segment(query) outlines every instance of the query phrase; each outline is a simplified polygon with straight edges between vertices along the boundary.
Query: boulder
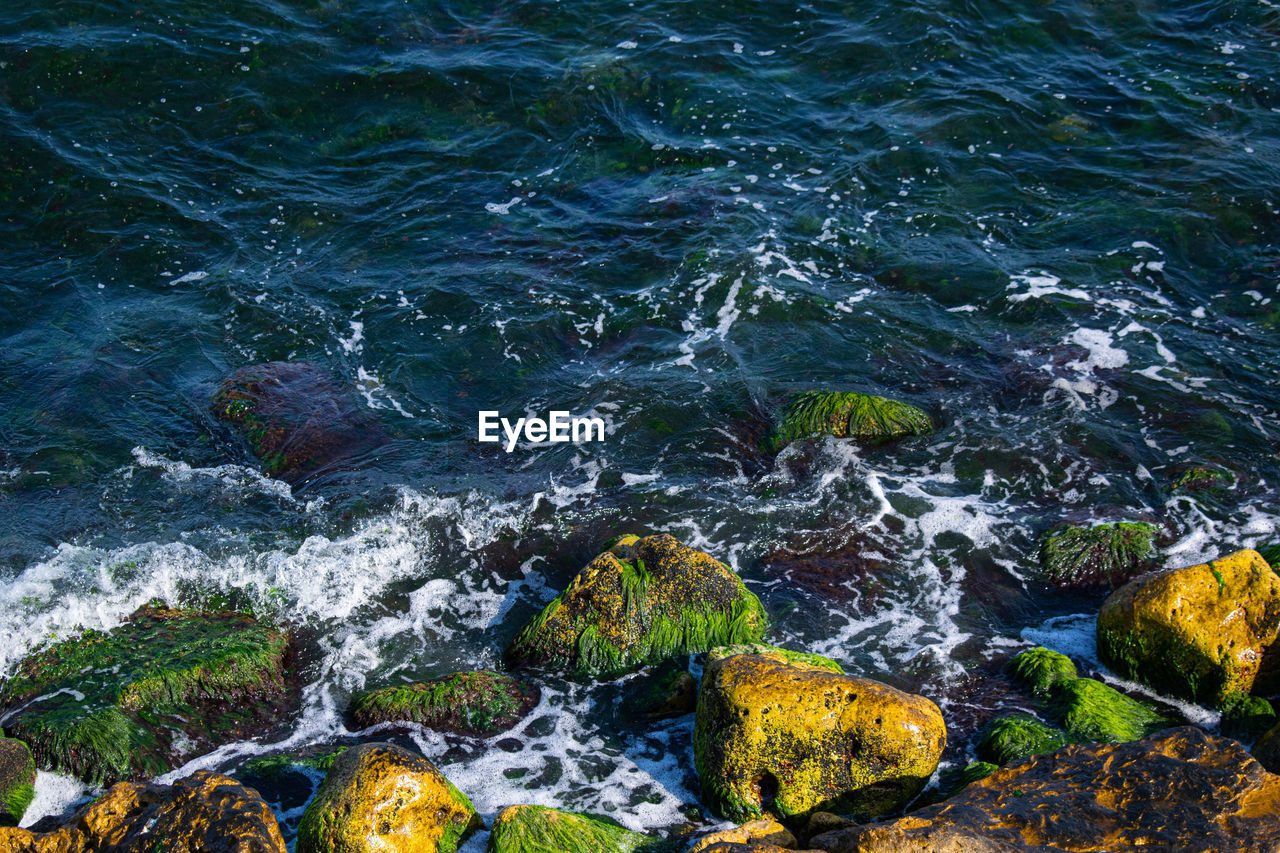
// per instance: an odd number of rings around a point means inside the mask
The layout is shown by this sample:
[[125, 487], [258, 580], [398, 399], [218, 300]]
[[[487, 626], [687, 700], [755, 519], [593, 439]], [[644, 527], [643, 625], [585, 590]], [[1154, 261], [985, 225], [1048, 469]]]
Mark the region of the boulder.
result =
[[36, 769], [30, 749], [23, 741], [0, 737], [0, 826], [17, 826], [34, 796], [34, 784], [36, 776]]
[[758, 820], [749, 822], [733, 828], [709, 833], [696, 840], [686, 853], [699, 853], [715, 845], [732, 844], [745, 846], [756, 845], [769, 845], [778, 848], [795, 849], [797, 842], [795, 836], [781, 824], [772, 820]]
[[151, 853], [163, 849], [164, 853], [285, 853], [286, 849], [276, 818], [257, 792], [217, 773], [199, 771], [171, 785], [120, 783], [112, 787], [106, 794], [49, 830], [39, 832], [23, 829], [0, 828], [0, 849], [8, 853]]
[[427, 758], [390, 743], [366, 743], [345, 750], [335, 758], [318, 794], [304, 812], [298, 828], [296, 853], [453, 853], [463, 838], [482, 824], [469, 799], [451, 784]]
[[657, 663], [672, 656], [704, 652], [719, 645], [760, 640], [768, 620], [759, 601], [729, 567], [706, 554], [686, 546], [668, 534], [645, 537], [624, 536], [585, 567], [556, 599], [520, 631], [507, 653], [512, 665], [538, 665], [566, 669], [583, 675], [616, 674], [643, 664]]
[[1041, 562], [1049, 581], [1060, 588], [1114, 588], [1143, 573], [1156, 567], [1155, 538], [1158, 530], [1154, 525], [1141, 522], [1116, 522], [1086, 526], [1067, 526], [1058, 528], [1045, 537], [1041, 547]]
[[1034, 755], [1054, 751], [1071, 741], [1066, 732], [1049, 726], [1030, 717], [1016, 715], [998, 719], [992, 723], [977, 748], [977, 755], [981, 761], [996, 765], [1003, 765], [1016, 760]]
[[352, 704], [351, 715], [356, 727], [363, 728], [385, 722], [402, 721], [416, 723], [436, 730], [476, 736], [487, 736], [510, 729], [538, 703], [540, 693], [535, 686], [526, 686], [510, 676], [491, 671], [470, 671], [456, 673], [435, 681], [394, 686], [358, 695]]
[[1154, 573], [1135, 579], [1112, 594], [1103, 604], [1097, 623], [1099, 656], [1118, 674], [1182, 698], [1223, 708], [1236, 696], [1250, 694], [1257, 685], [1268, 691], [1276, 684], [1274, 667], [1265, 663], [1264, 654], [1280, 632], [1280, 578], [1256, 551], [1244, 550], [1209, 563]]
[[766, 815], [799, 822], [815, 810], [862, 816], [880, 815], [904, 805], [921, 789], [935, 769], [946, 742], [946, 729], [939, 709], [929, 700], [868, 679], [845, 675], [833, 661], [768, 647], [756, 647], [744, 653], [735, 649], [713, 652], [706, 663], [695, 717], [694, 756], [706, 803], [717, 813], [731, 820], [746, 821]]
[[28, 743], [39, 766], [65, 772], [96, 785], [157, 776], [222, 743], [248, 739], [276, 725], [299, 702], [297, 684], [285, 676], [290, 656], [290, 636], [241, 613], [206, 613], [147, 606], [109, 633], [91, 630], [26, 657], [0, 690], [0, 713], [8, 733]]
[[1075, 742], [1119, 742], [1135, 740], [1170, 726], [1170, 722], [1151, 708], [1098, 680], [1085, 678], [1060, 681], [1051, 692], [1051, 705], [1066, 732]]
[[495, 818], [486, 853], [649, 853], [664, 850], [665, 846], [659, 841], [643, 834], [628, 830], [607, 817], [532, 805], [515, 805], [505, 809]]
[[358, 407], [350, 393], [339, 387], [327, 370], [309, 362], [272, 362], [240, 368], [222, 381], [211, 402], [215, 416], [238, 427], [267, 475], [295, 483], [359, 452], [371, 450], [386, 440], [370, 417]]
[[807, 391], [791, 397], [782, 410], [780, 422], [770, 441], [773, 450], [779, 450], [794, 441], [824, 435], [868, 441], [875, 441], [927, 433], [933, 429], [933, 422], [926, 413], [913, 405], [882, 397], [855, 392]]
[[1264, 770], [1237, 742], [1208, 735], [1192, 726], [1168, 730], [1139, 741], [1091, 746], [1071, 745], [1057, 751], [1015, 763], [969, 785], [954, 798], [890, 822], [846, 829], [817, 836], [809, 844], [834, 853], [1097, 853], [1134, 849], [1206, 853], [1273, 853], [1280, 845], [1280, 778]]

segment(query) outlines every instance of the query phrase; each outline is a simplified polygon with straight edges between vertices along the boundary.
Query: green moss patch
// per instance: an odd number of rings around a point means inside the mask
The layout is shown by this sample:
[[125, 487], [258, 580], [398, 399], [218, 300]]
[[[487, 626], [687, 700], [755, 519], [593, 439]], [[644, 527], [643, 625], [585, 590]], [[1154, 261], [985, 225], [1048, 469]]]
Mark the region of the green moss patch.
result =
[[978, 756], [982, 761], [1001, 766], [1015, 760], [1043, 753], [1054, 751], [1071, 742], [1067, 733], [1029, 717], [1021, 716], [1012, 716], [995, 720], [978, 746]]
[[1140, 702], [1097, 680], [1084, 678], [1058, 682], [1053, 691], [1052, 704], [1069, 735], [1078, 742], [1125, 742], [1138, 739], [1172, 725], [1170, 721]]
[[1231, 472], [1221, 467], [1210, 465], [1194, 465], [1182, 471], [1173, 484], [1174, 491], [1191, 492], [1214, 491], [1233, 488], [1237, 479]]
[[0, 737], [0, 826], [17, 826], [34, 796], [34, 785], [36, 769], [31, 751], [26, 744], [19, 740]]
[[0, 692], [0, 714], [13, 713], [5, 725], [8, 733], [29, 743], [38, 765], [71, 774], [96, 785], [149, 777], [168, 771], [190, 757], [224, 742], [246, 739], [273, 725], [297, 703], [297, 689], [285, 677], [291, 642], [284, 632], [258, 623], [252, 617], [235, 613], [201, 613], [146, 606], [110, 633], [88, 631], [77, 638], [53, 645], [24, 659]]
[[508, 807], [495, 819], [486, 853], [661, 853], [670, 849], [664, 842], [626, 829], [609, 818], [592, 814], [569, 812], [547, 807], [526, 805]]
[[[541, 665], [588, 675], [620, 673], [639, 665], [656, 663], [676, 655], [705, 652], [716, 646], [760, 641], [768, 620], [758, 599], [726, 565], [683, 544], [666, 533], [616, 545], [596, 557], [555, 600], [521, 630], [507, 652], [512, 665]], [[618, 557], [619, 549], [631, 557]]]
[[776, 451], [797, 440], [825, 435], [868, 441], [884, 440], [927, 433], [933, 429], [932, 420], [924, 411], [912, 405], [882, 397], [854, 392], [807, 391], [792, 397], [783, 408], [779, 424], [770, 441], [772, 451]]
[[762, 643], [751, 643], [713, 648], [708, 654], [707, 663], [743, 654], [762, 655], [784, 663], [805, 665], [844, 675], [844, 669], [834, 660], [817, 654], [794, 651]]
[[1041, 647], [1037, 647], [1023, 652], [1012, 659], [1007, 668], [1010, 676], [1014, 681], [1027, 687], [1035, 696], [1048, 696], [1053, 686], [1061, 681], [1078, 678], [1078, 673], [1074, 664], [1066, 655]]
[[1113, 588], [1140, 574], [1156, 567], [1156, 526], [1141, 522], [1118, 522], [1091, 526], [1059, 527], [1044, 539], [1040, 553], [1042, 565], [1049, 581], [1059, 587], [1068, 588], [1102, 587]]
[[357, 696], [352, 705], [351, 718], [360, 729], [383, 722], [401, 721], [417, 723], [433, 729], [477, 736], [485, 736], [509, 729], [537, 704], [539, 693], [536, 687], [526, 687], [511, 676], [490, 671], [458, 672], [436, 681], [388, 687]]

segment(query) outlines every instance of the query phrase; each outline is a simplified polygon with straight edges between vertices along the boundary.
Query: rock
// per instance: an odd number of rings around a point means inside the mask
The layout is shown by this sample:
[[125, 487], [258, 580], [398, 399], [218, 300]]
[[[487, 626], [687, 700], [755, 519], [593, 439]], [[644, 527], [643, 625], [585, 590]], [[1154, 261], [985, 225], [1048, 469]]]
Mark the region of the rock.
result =
[[781, 848], [795, 849], [797, 842], [795, 836], [780, 823], [770, 820], [759, 820], [746, 823], [734, 828], [710, 833], [698, 839], [686, 853], [700, 853], [713, 845], [724, 843], [743, 845], [750, 845], [754, 843], [760, 843]]
[[927, 413], [912, 405], [882, 397], [853, 392], [807, 391], [792, 397], [783, 408], [780, 424], [771, 439], [772, 449], [776, 451], [796, 440], [824, 435], [868, 441], [883, 440], [926, 433], [933, 429], [933, 424]]
[[628, 830], [608, 818], [597, 815], [570, 812], [534, 805], [516, 805], [504, 809], [494, 821], [486, 853], [632, 853], [636, 851], [643, 853], [661, 848], [660, 843], [645, 835]]
[[626, 691], [624, 701], [627, 716], [632, 719], [652, 721], [677, 717], [694, 712], [696, 708], [698, 681], [688, 670], [671, 668], [666, 671], [645, 675]]
[[1066, 732], [1048, 726], [1033, 718], [1022, 716], [1012, 716], [999, 719], [993, 722], [977, 749], [979, 759], [999, 766], [1029, 756], [1053, 751], [1067, 744], [1070, 740]]
[[347, 749], [335, 759], [318, 794], [303, 814], [298, 828], [297, 853], [453, 853], [463, 838], [482, 824], [469, 799], [455, 788], [427, 758], [390, 743], [367, 743]]
[[29, 747], [20, 740], [0, 737], [0, 826], [17, 826], [34, 796], [34, 784], [36, 776], [35, 764]]
[[96, 785], [155, 776], [173, 769], [191, 757], [226, 742], [244, 740], [268, 730], [298, 704], [298, 686], [286, 677], [291, 641], [285, 633], [240, 613], [203, 613], [148, 606], [141, 609], [109, 634], [91, 630], [26, 657], [0, 690], [0, 717], [8, 716], [5, 730], [29, 744], [38, 766], [69, 773]]
[[1253, 746], [1252, 753], [1255, 759], [1270, 772], [1280, 773], [1280, 722], [1266, 731]]
[[1277, 724], [1278, 718], [1271, 703], [1262, 697], [1239, 696], [1224, 709], [1221, 719], [1221, 731], [1224, 736], [1247, 742], [1254, 741]]
[[1244, 550], [1210, 563], [1155, 573], [1135, 579], [1111, 595], [1103, 604], [1097, 623], [1099, 656], [1118, 674], [1182, 698], [1223, 707], [1236, 695], [1248, 695], [1258, 684], [1264, 692], [1276, 685], [1274, 666], [1266, 665], [1264, 654], [1280, 632], [1280, 579], [1256, 551]]
[[389, 687], [356, 696], [350, 714], [357, 727], [364, 728], [383, 722], [401, 721], [417, 723], [432, 729], [476, 736], [486, 736], [510, 729], [538, 703], [540, 693], [536, 687], [523, 685], [511, 676], [491, 671], [458, 672], [434, 681]]
[[1135, 740], [1169, 726], [1171, 722], [1140, 702], [1095, 679], [1077, 678], [1059, 682], [1052, 690], [1051, 703], [1068, 735], [1076, 742], [1119, 742]]
[[329, 748], [305, 747], [300, 751], [254, 757], [235, 770], [233, 774], [237, 780], [257, 790], [267, 802], [282, 811], [291, 811], [306, 805], [318, 790], [333, 762], [347, 747]]
[[1218, 466], [1201, 464], [1188, 467], [1181, 472], [1172, 487], [1176, 491], [1190, 492], [1213, 491], [1232, 488], [1235, 484], [1236, 478], [1231, 472]]
[[170, 785], [120, 783], [53, 829], [39, 833], [23, 829], [0, 828], [0, 849], [10, 853], [152, 853], [161, 849], [166, 853], [285, 853], [286, 847], [274, 815], [256, 791], [217, 773], [199, 771]]
[[936, 768], [947, 738], [942, 716], [932, 701], [871, 680], [842, 674], [833, 661], [766, 647], [743, 653], [713, 651], [706, 662], [695, 720], [695, 761], [705, 800], [717, 814], [741, 822], [769, 814], [780, 819], [801, 821], [814, 809], [860, 816], [880, 815], [906, 804], [919, 791]]
[[1139, 575], [1156, 567], [1155, 539], [1158, 529], [1153, 525], [1140, 522], [1117, 522], [1087, 526], [1067, 526], [1056, 529], [1045, 538], [1041, 547], [1041, 562], [1049, 581], [1060, 588], [1116, 587]]
[[554, 601], [520, 631], [508, 651], [508, 660], [515, 665], [533, 664], [567, 669], [582, 674], [616, 674], [642, 664], [656, 663], [676, 655], [704, 652], [719, 645], [760, 640], [768, 620], [759, 601], [726, 565], [679, 542], [668, 534], [642, 538], [626, 536], [593, 560]]
[[1280, 544], [1272, 544], [1258, 548], [1259, 553], [1268, 563], [1273, 569], [1280, 564]]
[[370, 417], [357, 406], [350, 393], [340, 388], [326, 370], [308, 362], [271, 362], [241, 368], [222, 381], [212, 401], [214, 415], [239, 427], [266, 474], [295, 483], [359, 452], [367, 451], [386, 441]]
[[1011, 679], [1029, 689], [1036, 696], [1048, 696], [1054, 685], [1061, 681], [1078, 678], [1078, 671], [1074, 664], [1067, 656], [1043, 647], [1037, 647], [1020, 653], [1011, 660], [1007, 668]]
[[954, 798], [890, 822], [837, 831], [813, 838], [810, 844], [835, 853], [1058, 853], [1067, 850], [1083, 853], [1140, 849], [1197, 853], [1272, 853], [1280, 843], [1280, 778], [1265, 771], [1237, 742], [1211, 736], [1193, 727], [1181, 727], [1130, 743], [1087, 746], [1074, 745], [1011, 765], [969, 785]]

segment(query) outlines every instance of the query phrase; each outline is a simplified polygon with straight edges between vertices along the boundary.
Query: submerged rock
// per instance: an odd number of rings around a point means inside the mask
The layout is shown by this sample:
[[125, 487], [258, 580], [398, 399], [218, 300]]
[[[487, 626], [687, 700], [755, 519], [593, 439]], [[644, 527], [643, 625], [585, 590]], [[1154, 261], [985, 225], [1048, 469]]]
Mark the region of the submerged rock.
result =
[[1104, 603], [1096, 623], [1100, 658], [1121, 675], [1182, 698], [1223, 707], [1239, 695], [1251, 694], [1257, 681], [1267, 688], [1275, 684], [1274, 666], [1267, 666], [1263, 656], [1280, 632], [1280, 578], [1256, 551], [1244, 550], [1210, 563], [1156, 573], [1136, 579], [1112, 594]]
[[1223, 711], [1221, 719], [1221, 731], [1224, 736], [1247, 742], [1254, 741], [1277, 724], [1278, 718], [1272, 705], [1268, 700], [1253, 696], [1242, 696], [1229, 703]]
[[155, 776], [172, 769], [191, 757], [226, 742], [249, 739], [276, 724], [297, 704], [298, 690], [285, 678], [291, 642], [287, 634], [240, 613], [206, 613], [145, 606], [112, 632], [89, 631], [24, 658], [0, 691], [0, 716], [9, 715], [5, 730], [29, 744], [39, 766], [71, 774], [96, 785]]
[[1087, 853], [1124, 850], [1176, 850], [1182, 853], [1272, 853], [1280, 843], [1280, 778], [1266, 771], [1234, 741], [1210, 736], [1193, 727], [1181, 727], [1137, 741], [1113, 745], [1071, 746], [1003, 768], [969, 785], [954, 798], [887, 823], [857, 827], [819, 835], [809, 843], [832, 853], [897, 853], [933, 851], [955, 853], [1058, 853], [1065, 850]]
[[628, 535], [595, 558], [554, 601], [520, 631], [507, 653], [511, 664], [556, 667], [584, 674], [616, 674], [642, 664], [655, 663], [676, 655], [704, 652], [719, 645], [760, 640], [768, 620], [760, 603], [728, 566], [666, 534], [641, 538]]
[[482, 824], [469, 799], [451, 784], [427, 758], [390, 743], [367, 743], [345, 750], [334, 761], [320, 790], [303, 815], [298, 828], [297, 853], [376, 853], [380, 851], [402, 851], [406, 853], [453, 853], [463, 838]]
[[628, 830], [606, 817], [532, 805], [515, 805], [505, 809], [495, 818], [486, 853], [662, 853], [667, 845], [646, 835]]
[[695, 720], [694, 752], [705, 801], [715, 812], [731, 820], [744, 821], [770, 815], [782, 819], [802, 819], [815, 810], [863, 816], [880, 815], [904, 805], [920, 790], [935, 769], [947, 738], [942, 715], [931, 701], [871, 680], [842, 674], [834, 661], [769, 647], [756, 647], [743, 653], [734, 649], [712, 652], [705, 667]]
[[455, 673], [444, 678], [425, 683], [417, 683], [388, 687], [360, 695], [353, 702], [351, 713], [354, 722], [360, 729], [383, 722], [401, 721], [417, 723], [436, 730], [476, 736], [486, 736], [510, 729], [537, 704], [540, 693], [536, 687], [523, 685], [511, 676], [487, 670]]
[[1229, 471], [1219, 466], [1200, 464], [1182, 470], [1172, 486], [1175, 491], [1189, 492], [1213, 491], [1232, 488], [1235, 484], [1237, 478]]
[[309, 362], [271, 362], [241, 368], [222, 381], [212, 400], [214, 415], [239, 427], [266, 474], [294, 483], [355, 454], [381, 445], [385, 439], [369, 416], [357, 406], [349, 392], [340, 388], [326, 370]]
[[912, 405], [882, 397], [854, 392], [810, 391], [793, 396], [782, 409], [780, 424], [771, 438], [772, 449], [776, 451], [796, 440], [824, 435], [868, 441], [882, 440], [926, 433], [933, 429], [932, 420], [924, 411]]
[[625, 691], [623, 699], [627, 717], [647, 721], [654, 721], [682, 716], [693, 712], [696, 706], [698, 681], [688, 670], [671, 668], [666, 670], [644, 675]]
[[34, 796], [34, 786], [36, 770], [31, 751], [25, 743], [19, 740], [0, 737], [0, 826], [17, 826]]
[[1115, 522], [1090, 526], [1068, 526], [1058, 528], [1046, 537], [1041, 547], [1041, 560], [1049, 582], [1063, 588], [1116, 587], [1139, 575], [1156, 567], [1155, 539], [1158, 529], [1153, 525], [1141, 522]]
[[48, 831], [0, 828], [0, 849], [8, 853], [175, 853], [285, 853], [286, 847], [274, 814], [256, 792], [221, 774], [199, 771], [170, 785], [123, 783], [115, 785], [104, 795]]

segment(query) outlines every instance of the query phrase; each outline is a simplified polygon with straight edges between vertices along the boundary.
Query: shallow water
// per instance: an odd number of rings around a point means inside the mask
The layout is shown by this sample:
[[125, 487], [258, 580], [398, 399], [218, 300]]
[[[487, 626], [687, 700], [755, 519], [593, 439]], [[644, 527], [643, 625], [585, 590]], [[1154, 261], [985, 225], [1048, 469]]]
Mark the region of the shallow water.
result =
[[[303, 710], [282, 741], [297, 748], [346, 736], [342, 713], [351, 690], [499, 663], [506, 641], [616, 532], [666, 531], [731, 563], [769, 608], [775, 643], [830, 654], [850, 669], [931, 696], [958, 733], [997, 702], [971, 674], [1028, 642], [1055, 638], [1088, 663], [1094, 655], [1074, 615], [1096, 612], [1098, 597], [1051, 591], [1035, 559], [1039, 535], [1059, 522], [1149, 517], [1167, 528], [1161, 561], [1174, 566], [1277, 540], [1280, 184], [1280, 14], [1272, 3], [836, 3], [530, 2], [33, 3], [16, 0], [0, 12], [0, 672], [50, 637], [115, 624], [152, 597], [180, 606], [229, 602], [303, 625], [314, 641]], [[618, 723], [616, 688], [543, 681], [544, 702], [516, 733], [479, 743], [417, 732], [418, 743], [488, 816], [522, 801], [609, 812], [635, 828], [680, 824], [697, 804], [688, 717], [648, 728]], [[217, 380], [247, 363], [307, 359], [328, 369], [391, 438], [383, 448], [294, 487], [262, 476], [244, 444], [208, 408]], [[924, 406], [941, 425], [933, 435], [870, 449], [829, 439], [765, 457], [755, 443], [783, 395], [816, 386], [880, 393]], [[541, 414], [552, 407], [606, 419], [606, 442], [502, 449], [474, 441], [478, 410]], [[778, 569], [778, 552], [851, 552], [865, 561], [824, 586]], [[1220, 495], [1174, 493], [1174, 478], [1194, 462], [1225, 466], [1238, 482]], [[227, 767], [275, 745], [237, 744], [183, 767]], [[40, 813], [74, 796], [42, 776]], [[955, 736], [947, 761], [965, 760]]]

